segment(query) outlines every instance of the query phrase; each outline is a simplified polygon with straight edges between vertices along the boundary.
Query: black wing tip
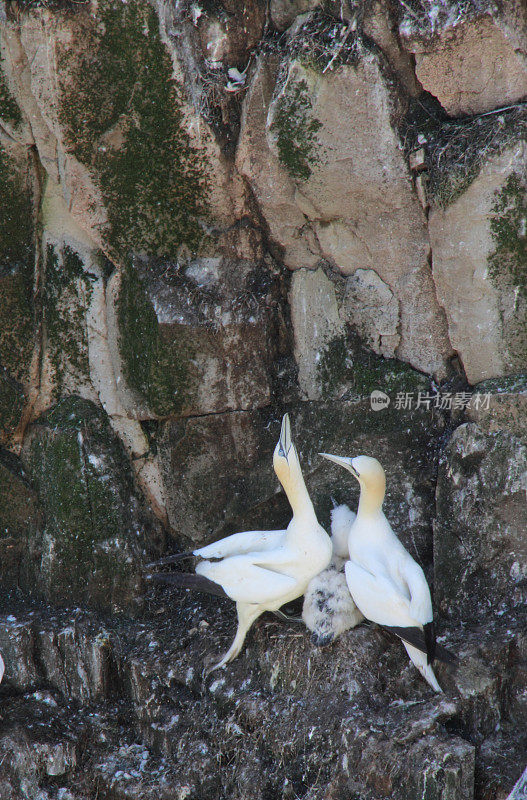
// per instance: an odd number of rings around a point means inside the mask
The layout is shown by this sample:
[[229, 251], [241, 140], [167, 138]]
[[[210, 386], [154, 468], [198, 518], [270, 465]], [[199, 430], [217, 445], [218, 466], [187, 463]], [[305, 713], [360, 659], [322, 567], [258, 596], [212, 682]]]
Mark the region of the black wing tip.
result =
[[176, 588], [186, 589], [198, 591], [224, 598], [230, 598], [221, 585], [214, 582], [204, 576], [191, 573], [172, 572], [152, 573], [145, 577], [156, 582], [168, 584]]
[[430, 621], [423, 626], [425, 643], [427, 656], [427, 664], [429, 665], [433, 663], [435, 657], [436, 651], [436, 644], [435, 629], [434, 622]]
[[[388, 630], [392, 632], [409, 644], [417, 648], [422, 652], [427, 654], [427, 661], [430, 665], [434, 659], [445, 663], [454, 664], [459, 661], [458, 656], [451, 652], [446, 648], [435, 642], [434, 636], [433, 658], [431, 659], [428, 643], [426, 639], [427, 635], [426, 631], [416, 627], [403, 628], [392, 626], [384, 626]], [[427, 625], [433, 626], [433, 623], [427, 623]]]
[[148, 570], [161, 566], [165, 566], [176, 562], [180, 560], [194, 556], [194, 551], [186, 551], [181, 553], [176, 553], [168, 555], [157, 561], [147, 564], [145, 568]]

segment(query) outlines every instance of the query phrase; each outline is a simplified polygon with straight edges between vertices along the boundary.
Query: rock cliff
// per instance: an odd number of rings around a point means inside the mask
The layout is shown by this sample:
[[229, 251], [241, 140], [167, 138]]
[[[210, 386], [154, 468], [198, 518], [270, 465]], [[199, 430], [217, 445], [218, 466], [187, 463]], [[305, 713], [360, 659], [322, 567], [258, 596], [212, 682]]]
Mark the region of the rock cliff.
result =
[[[319, 800], [506, 800], [525, 767], [527, 694], [527, 8], [522, 0], [268, 0], [1, 0], [0, 5], [0, 647], [7, 669], [0, 691], [0, 800], [291, 799]], [[372, 625], [346, 632], [330, 649], [316, 649], [303, 628], [264, 617], [254, 626], [241, 657], [222, 673], [205, 676], [207, 658], [223, 650], [233, 629], [230, 603], [149, 588], [143, 580], [144, 565], [165, 551], [205, 543], [238, 530], [286, 525], [289, 511], [270, 464], [283, 411], [290, 412], [307, 483], [322, 525], [328, 526], [331, 498], [355, 504], [358, 494], [344, 473], [320, 460], [318, 451], [375, 455], [387, 471], [386, 514], [432, 586], [440, 639], [461, 656], [458, 668], [437, 668], [445, 696], [432, 696], [396, 640]]]

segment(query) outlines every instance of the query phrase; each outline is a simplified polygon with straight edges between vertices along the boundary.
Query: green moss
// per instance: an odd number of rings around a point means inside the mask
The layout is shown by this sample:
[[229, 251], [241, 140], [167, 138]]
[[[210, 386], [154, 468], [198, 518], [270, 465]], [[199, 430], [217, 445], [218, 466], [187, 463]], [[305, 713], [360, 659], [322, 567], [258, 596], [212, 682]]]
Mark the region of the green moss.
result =
[[[127, 570], [123, 558], [116, 558], [109, 545], [122, 534], [125, 523], [122, 518], [124, 502], [129, 502], [131, 482], [119, 483], [127, 474], [126, 458], [115, 438], [104, 413], [89, 402], [77, 397], [70, 397], [63, 400], [40, 421], [39, 435], [32, 437], [30, 451], [30, 466], [36, 489], [45, 511], [47, 537], [53, 542], [52, 565], [48, 580], [54, 594], [64, 597], [72, 595], [78, 598], [86, 594], [92, 583], [94, 569], [111, 581], [120, 580]], [[110, 587], [106, 582], [100, 589], [108, 591]], [[106, 547], [97, 547], [104, 542]]]
[[7, 270], [16, 267], [25, 267], [33, 261], [33, 222], [32, 197], [25, 181], [25, 176], [17, 164], [0, 145], [0, 275]]
[[138, 391], [144, 396], [153, 412], [162, 416], [181, 412], [189, 396], [190, 392], [188, 364], [191, 357], [189, 343], [182, 341], [172, 341], [164, 337], [160, 330], [155, 311], [147, 296], [139, 275], [130, 263], [123, 272], [118, 307], [119, 331], [119, 345], [125, 376], [130, 386]]
[[386, 359], [366, 350], [349, 335], [345, 334], [332, 340], [321, 355], [317, 370], [323, 398], [335, 396], [341, 386], [347, 387], [348, 393], [358, 396], [369, 396], [374, 389], [390, 393], [428, 391], [430, 382], [427, 377], [416, 371], [406, 364], [395, 359]]
[[20, 272], [0, 277], [0, 291], [2, 298], [0, 305], [0, 364], [8, 370], [12, 377], [20, 381], [26, 379], [31, 356], [33, 332], [33, 325], [32, 292], [26, 269]]
[[10, 438], [16, 429], [23, 413], [25, 402], [25, 395], [21, 385], [17, 382], [4, 370], [0, 368], [0, 440], [7, 444]]
[[271, 130], [276, 133], [279, 158], [292, 177], [303, 181], [308, 180], [312, 172], [312, 167], [319, 163], [320, 144], [316, 135], [322, 126], [319, 120], [311, 116], [312, 103], [308, 93], [308, 86], [305, 79], [286, 88], [278, 101], [273, 124]]
[[22, 115], [19, 106], [11, 93], [7, 84], [6, 78], [1, 63], [0, 64], [0, 118], [17, 126], [22, 120]]
[[67, 144], [81, 162], [92, 168], [98, 177], [108, 213], [110, 246], [123, 257], [132, 251], [175, 258], [183, 245], [191, 251], [197, 251], [204, 238], [202, 222], [208, 215], [209, 183], [205, 158], [192, 144], [184, 125], [181, 89], [172, 78], [172, 63], [159, 35], [157, 16], [149, 4], [134, 0], [126, 3], [104, 0], [98, 6], [99, 28], [95, 29], [92, 24], [83, 27], [77, 47], [71, 46], [61, 54], [60, 64], [63, 77], [60, 116], [66, 131]]
[[519, 175], [514, 173], [509, 176], [505, 185], [496, 195], [490, 226], [495, 248], [489, 259], [490, 274], [493, 279], [500, 280], [505, 276], [507, 281], [519, 290], [523, 297], [527, 298], [527, 190]]
[[508, 178], [503, 188], [496, 192], [490, 223], [490, 227], [494, 248], [488, 259], [489, 277], [498, 290], [504, 292], [503, 297], [515, 296], [513, 308], [501, 308], [503, 332], [509, 357], [513, 358], [513, 364], [516, 369], [522, 369], [527, 361], [527, 186], [520, 175], [512, 173]]
[[65, 377], [68, 373], [81, 380], [89, 376], [88, 347], [85, 315], [92, 295], [92, 280], [96, 277], [85, 271], [78, 255], [66, 245], [58, 253], [52, 245], [46, 247], [46, 264], [44, 294], [44, 314], [49, 358], [54, 369], [55, 384], [54, 391], [57, 398], [63, 389]]
[[483, 394], [488, 392], [493, 394], [508, 393], [522, 393], [527, 392], [527, 374], [518, 374], [516, 375], [506, 376], [487, 380], [480, 382], [474, 387], [474, 391]]
[[[31, 193], [26, 185], [19, 166], [0, 146], [0, 293], [2, 300], [0, 304], [0, 365], [8, 371], [11, 377], [21, 382], [26, 379], [31, 356], [33, 332], [33, 281], [34, 241]], [[11, 391], [5, 383], [3, 393]]]

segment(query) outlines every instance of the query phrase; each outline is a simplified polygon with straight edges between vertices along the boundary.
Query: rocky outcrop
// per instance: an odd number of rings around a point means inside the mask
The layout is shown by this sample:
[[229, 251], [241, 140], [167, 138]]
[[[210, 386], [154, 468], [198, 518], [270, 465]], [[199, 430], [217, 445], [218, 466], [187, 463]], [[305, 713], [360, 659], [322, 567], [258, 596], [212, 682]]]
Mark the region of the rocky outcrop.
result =
[[[0, 646], [10, 665], [3, 691], [2, 716], [10, 721], [2, 727], [3, 780], [14, 796], [25, 784], [28, 798], [35, 799], [51, 773], [62, 790], [91, 797], [98, 786], [118, 798], [143, 798], [156, 789], [163, 796], [210, 797], [289, 797], [292, 791], [326, 799], [352, 792], [361, 797], [421, 798], [425, 789], [443, 798], [473, 798], [476, 753], [485, 752], [485, 761], [478, 757], [477, 779], [481, 788], [502, 796], [516, 779], [523, 738], [510, 739], [523, 697], [525, 643], [520, 621], [507, 614], [491, 626], [442, 630], [463, 659], [456, 672], [440, 674], [448, 695], [434, 697], [409, 662], [400, 643], [381, 631], [363, 626], [345, 633], [329, 651], [313, 648], [308, 631], [264, 618], [255, 625], [242, 656], [223, 674], [203, 676], [203, 660], [224, 648], [232, 630], [233, 619], [226, 602], [177, 600], [163, 592], [140, 621], [102, 620], [93, 614], [43, 609], [34, 614], [15, 604], [0, 620]], [[491, 759], [498, 737], [509, 752], [499, 763]], [[23, 714], [28, 723], [23, 734], [17, 730], [17, 721]], [[501, 683], [504, 701], [495, 703], [495, 690]], [[70, 710], [64, 703], [64, 692], [77, 701]], [[125, 722], [134, 724], [135, 734], [127, 732]], [[504, 660], [510, 665], [506, 676], [502, 675]]]
[[[137, 601], [143, 564], [163, 544], [155, 525], [142, 508], [141, 500], [133, 490], [129, 464], [122, 445], [111, 429], [106, 414], [91, 403], [72, 396], [60, 402], [34, 424], [26, 437], [23, 456], [27, 469], [33, 480], [45, 521], [29, 538], [18, 535], [15, 548], [27, 551], [19, 555], [27, 569], [31, 563], [30, 578], [18, 582], [27, 591], [34, 591], [56, 602], [78, 601], [113, 610], [125, 609], [132, 610]], [[5, 486], [4, 503], [9, 504], [9, 481]]]
[[441, 611], [450, 614], [462, 613], [464, 618], [473, 618], [525, 605], [527, 585], [525, 527], [525, 491], [527, 484], [527, 455], [525, 431], [514, 424], [516, 406], [525, 401], [525, 382], [519, 393], [497, 393], [498, 399], [491, 402], [497, 387], [481, 385], [481, 390], [473, 397], [468, 413], [474, 421], [459, 426], [454, 432], [443, 454], [438, 481], [434, 544], [435, 589]]
[[436, 208], [431, 211], [429, 222], [433, 255], [433, 273], [439, 299], [447, 314], [450, 340], [460, 355], [468, 380], [474, 383], [502, 375], [513, 374], [525, 366], [526, 351], [525, 323], [527, 319], [527, 301], [523, 268], [523, 216], [527, 208], [525, 180], [526, 144], [521, 140], [501, 154], [490, 159], [466, 191], [445, 208]]
[[512, 0], [496, 13], [484, 12], [485, 3], [481, 4], [482, 10], [479, 14], [473, 8], [464, 12], [453, 3], [445, 3], [443, 8], [430, 6], [429, 17], [420, 20], [408, 14], [400, 29], [404, 45], [415, 57], [416, 75], [424, 89], [436, 97], [448, 114], [457, 117], [481, 113], [527, 99], [527, 59], [525, 53], [527, 38], [527, 17], [524, 5], [517, 0]]
[[[7, 669], [0, 691], [0, 798], [37, 800], [280, 799], [504, 800], [519, 776], [526, 745], [525, 549], [526, 429], [525, 370], [525, 178], [527, 122], [523, 99], [525, 37], [523, 4], [393, 2], [180, 2], [21, 0], [0, 5], [0, 647]], [[332, 500], [357, 504], [357, 486], [346, 473], [322, 461], [319, 451], [377, 456], [387, 471], [386, 515], [433, 587], [440, 640], [461, 657], [456, 668], [436, 667], [445, 695], [433, 698], [398, 642], [373, 626], [362, 625], [342, 636], [330, 650], [316, 650], [303, 627], [263, 617], [253, 628], [241, 656], [223, 672], [206, 676], [203, 668], [227, 646], [234, 622], [230, 603], [151, 588], [143, 578], [145, 564], [166, 549], [187, 549], [235, 531], [286, 526], [291, 512], [270, 465], [282, 415], [289, 410], [306, 482], [321, 523], [328, 527]]]
[[[277, 80], [278, 68], [261, 62], [247, 96], [238, 153], [238, 166], [253, 185], [274, 239], [283, 250], [283, 260], [289, 268], [315, 267], [322, 258], [330, 261], [343, 275], [351, 275], [357, 270], [373, 272], [387, 287], [380, 307], [389, 306], [388, 315], [396, 314], [396, 321], [390, 324], [391, 347], [385, 342], [382, 352], [402, 358], [423, 371], [445, 376], [445, 361], [451, 353], [441, 313], [436, 301], [428, 264], [429, 244], [425, 219], [409, 177], [391, 117], [396, 114], [397, 100], [384, 80], [379, 59], [358, 45], [348, 57], [353, 65], [345, 63], [336, 70], [326, 72], [319, 64], [290, 61], [285, 75]], [[352, 315], [359, 329], [371, 327], [371, 318], [358, 303]], [[300, 29], [298, 48], [306, 34]], [[354, 141], [353, 154], [349, 150], [349, 140]]]

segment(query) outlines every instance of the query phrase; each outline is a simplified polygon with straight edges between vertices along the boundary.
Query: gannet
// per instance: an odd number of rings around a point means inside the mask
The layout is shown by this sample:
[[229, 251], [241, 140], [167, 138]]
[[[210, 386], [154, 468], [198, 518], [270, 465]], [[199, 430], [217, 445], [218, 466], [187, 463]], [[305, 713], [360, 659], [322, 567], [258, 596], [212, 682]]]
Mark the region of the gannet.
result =
[[0, 683], [2, 681], [5, 669], [5, 665], [2, 657], [0, 653]]
[[[196, 567], [196, 575], [177, 573], [151, 575], [150, 577], [184, 587], [198, 589], [229, 597], [236, 602], [238, 626], [235, 638], [229, 650], [212, 669], [220, 668], [237, 656], [241, 649], [247, 632], [254, 621], [265, 611], [277, 611], [281, 606], [302, 595], [311, 579], [329, 564], [332, 553], [331, 539], [319, 524], [303, 478], [297, 451], [292, 441], [289, 417], [286, 413], [282, 421], [280, 437], [273, 454], [273, 467], [293, 510], [293, 516], [286, 530], [256, 531], [236, 533], [190, 553], [204, 559]], [[161, 560], [152, 566], [170, 563], [187, 554], [179, 554]]]
[[338, 505], [334, 504], [331, 514], [331, 537], [333, 553], [329, 566], [310, 581], [305, 592], [302, 613], [302, 619], [307, 627], [312, 633], [311, 639], [314, 644], [321, 647], [329, 645], [342, 633], [360, 623], [365, 618], [357, 607], [351, 596], [343, 569], [345, 561], [349, 557], [347, 540], [351, 525], [357, 516], [346, 504]]
[[431, 665], [435, 656], [446, 661], [453, 660], [452, 655], [435, 643], [432, 606], [429, 588], [422, 569], [413, 559], [396, 536], [382, 510], [385, 493], [386, 481], [384, 470], [376, 459], [366, 456], [350, 458], [321, 453], [322, 456], [344, 467], [360, 482], [360, 497], [357, 515], [349, 530], [348, 539], [349, 559], [344, 566], [348, 587], [355, 603], [367, 619], [390, 629], [401, 638], [411, 660], [435, 692], [442, 692]]

